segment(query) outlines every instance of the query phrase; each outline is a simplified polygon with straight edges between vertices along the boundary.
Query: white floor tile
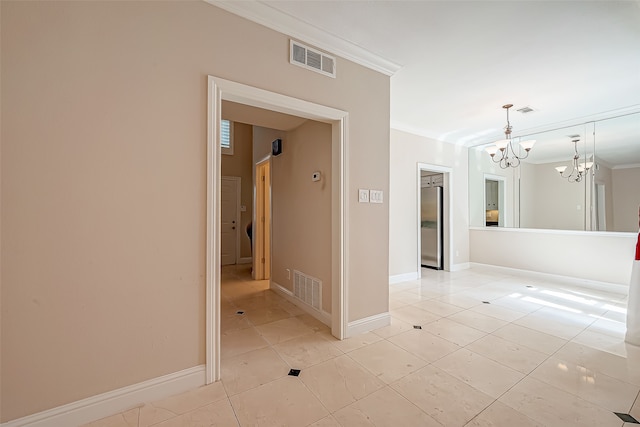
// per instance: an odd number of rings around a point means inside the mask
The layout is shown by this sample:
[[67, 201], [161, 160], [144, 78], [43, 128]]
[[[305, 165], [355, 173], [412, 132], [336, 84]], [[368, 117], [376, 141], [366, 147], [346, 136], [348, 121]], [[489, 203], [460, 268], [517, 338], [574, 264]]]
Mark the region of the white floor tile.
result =
[[485, 357], [466, 349], [461, 349], [433, 363], [434, 365], [471, 386], [494, 398], [498, 398], [522, 379], [525, 375]]
[[[222, 381], [92, 422], [91, 427], [197, 426], [202, 425], [238, 426], [273, 425], [329, 427], [378, 426], [622, 426], [622, 422], [612, 411], [628, 412], [640, 420], [640, 348], [624, 344], [625, 300], [621, 295], [586, 288], [582, 282], [517, 272], [506, 273], [482, 266], [453, 273], [423, 269], [421, 279], [395, 284], [389, 287], [391, 325], [340, 342], [331, 335], [330, 328], [269, 289], [269, 281], [252, 281], [249, 265], [223, 267], [221, 318]], [[302, 369], [298, 378], [288, 375], [290, 368]]]

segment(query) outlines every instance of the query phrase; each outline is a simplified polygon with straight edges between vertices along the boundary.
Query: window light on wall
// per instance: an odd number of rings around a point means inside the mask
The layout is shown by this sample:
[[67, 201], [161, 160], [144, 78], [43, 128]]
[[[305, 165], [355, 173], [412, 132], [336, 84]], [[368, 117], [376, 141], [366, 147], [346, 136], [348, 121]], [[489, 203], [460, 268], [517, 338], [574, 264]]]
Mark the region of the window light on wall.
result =
[[232, 126], [230, 120], [221, 120], [220, 142], [221, 148], [221, 153], [224, 154], [233, 155], [233, 143]]

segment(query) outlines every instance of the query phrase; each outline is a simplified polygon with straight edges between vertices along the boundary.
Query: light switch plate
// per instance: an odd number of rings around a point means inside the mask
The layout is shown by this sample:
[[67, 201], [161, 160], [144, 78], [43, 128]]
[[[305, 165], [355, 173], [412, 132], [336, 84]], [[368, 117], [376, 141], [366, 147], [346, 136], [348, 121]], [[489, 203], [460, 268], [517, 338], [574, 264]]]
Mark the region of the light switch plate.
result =
[[359, 189], [359, 193], [358, 194], [360, 203], [369, 203], [369, 190], [365, 189]]
[[370, 190], [370, 203], [383, 203], [383, 191], [381, 190]]

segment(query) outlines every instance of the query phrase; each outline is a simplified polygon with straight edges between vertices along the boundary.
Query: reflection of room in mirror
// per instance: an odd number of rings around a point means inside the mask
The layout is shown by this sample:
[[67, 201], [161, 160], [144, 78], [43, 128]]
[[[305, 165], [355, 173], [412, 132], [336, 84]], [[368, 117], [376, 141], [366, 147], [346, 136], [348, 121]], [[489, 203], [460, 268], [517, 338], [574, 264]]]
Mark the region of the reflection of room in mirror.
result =
[[[486, 183], [486, 174], [503, 177], [506, 192], [505, 203], [512, 212], [504, 221], [504, 226], [543, 229], [637, 232], [637, 208], [640, 203], [640, 120], [640, 110], [608, 118], [595, 120], [514, 137], [529, 138], [535, 137], [537, 141], [535, 148], [515, 171], [498, 171], [491, 163], [490, 158], [483, 150], [484, 146], [472, 147], [469, 151], [469, 169], [470, 221], [472, 226], [495, 226], [494, 213], [483, 203], [482, 194], [490, 193]], [[578, 179], [567, 179], [577, 153], [576, 169], [583, 175]], [[561, 176], [556, 169], [566, 167], [565, 172]], [[498, 211], [497, 219], [505, 215]]]
[[505, 190], [505, 181], [504, 177], [485, 174], [485, 226], [490, 227], [504, 227], [504, 219], [506, 215]]

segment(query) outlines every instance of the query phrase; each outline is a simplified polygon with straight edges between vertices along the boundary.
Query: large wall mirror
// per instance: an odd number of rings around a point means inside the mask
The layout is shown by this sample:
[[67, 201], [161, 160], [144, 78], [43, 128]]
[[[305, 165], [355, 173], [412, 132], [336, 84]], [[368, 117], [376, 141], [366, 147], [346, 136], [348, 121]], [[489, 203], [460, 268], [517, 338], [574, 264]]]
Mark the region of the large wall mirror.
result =
[[526, 159], [522, 160], [519, 167], [503, 169], [495, 163], [485, 150], [486, 145], [471, 147], [469, 153], [469, 179], [470, 225], [477, 227], [514, 227], [540, 229], [638, 232], [638, 208], [640, 204], [640, 110], [598, 120], [532, 133], [513, 136], [515, 150], [519, 140], [535, 139], [536, 143]]

